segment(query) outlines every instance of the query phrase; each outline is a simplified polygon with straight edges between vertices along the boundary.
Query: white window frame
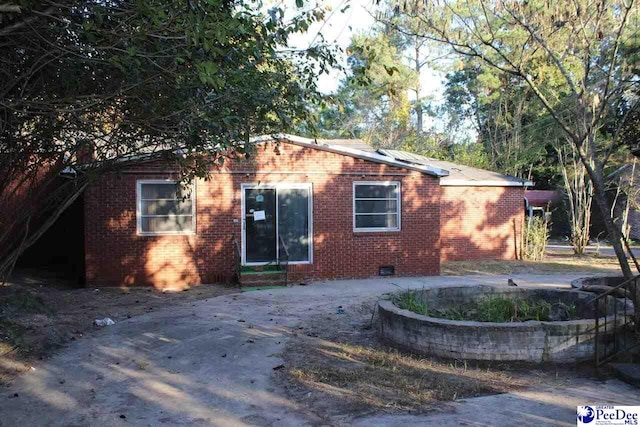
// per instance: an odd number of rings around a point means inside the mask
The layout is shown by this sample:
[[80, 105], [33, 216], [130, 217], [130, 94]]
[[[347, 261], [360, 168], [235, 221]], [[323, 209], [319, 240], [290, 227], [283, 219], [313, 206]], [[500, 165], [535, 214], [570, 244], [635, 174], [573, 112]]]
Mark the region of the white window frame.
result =
[[[394, 232], [401, 231], [401, 216], [402, 218], [401, 208], [402, 202], [401, 185], [399, 181], [354, 181], [352, 189], [352, 201], [353, 205], [352, 209], [353, 225], [353, 232]], [[397, 206], [397, 227], [377, 227], [373, 228], [367, 227], [356, 227], [356, 215], [367, 215], [365, 214], [356, 214], [356, 200], [386, 200], [384, 201], [396, 200]], [[366, 199], [360, 198], [356, 199], [356, 187], [360, 185], [374, 185], [385, 186], [394, 185], [397, 189], [397, 199], [392, 199], [385, 198], [383, 199]], [[381, 214], [372, 214], [375, 215], [383, 215]]]
[[142, 220], [143, 216], [149, 216], [142, 214], [142, 185], [147, 184], [179, 184], [179, 180], [165, 179], [144, 179], [136, 181], [137, 190], [136, 191], [136, 211], [137, 235], [144, 236], [180, 235], [195, 235], [197, 230], [196, 219], [197, 208], [196, 207], [196, 192], [195, 181], [191, 183], [191, 194], [192, 210], [191, 214], [192, 218], [192, 230], [172, 231], [158, 231], [154, 232], [142, 230]]

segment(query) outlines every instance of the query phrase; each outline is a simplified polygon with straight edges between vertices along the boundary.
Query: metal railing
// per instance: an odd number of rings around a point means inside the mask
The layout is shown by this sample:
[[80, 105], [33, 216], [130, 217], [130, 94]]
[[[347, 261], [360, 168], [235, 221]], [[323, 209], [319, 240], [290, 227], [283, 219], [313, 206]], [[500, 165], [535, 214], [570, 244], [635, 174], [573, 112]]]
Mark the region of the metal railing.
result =
[[596, 296], [590, 302], [594, 304], [595, 322], [595, 364], [597, 368], [621, 354], [629, 351], [640, 345], [635, 329], [636, 325], [635, 318], [635, 298], [638, 285], [640, 281], [640, 275], [626, 280], [603, 293]]
[[288, 273], [289, 259], [290, 257], [289, 253], [288, 248], [283, 239], [279, 234], [278, 237], [280, 248], [278, 258], [278, 264], [282, 272], [284, 280], [284, 285], [287, 286], [288, 282]]

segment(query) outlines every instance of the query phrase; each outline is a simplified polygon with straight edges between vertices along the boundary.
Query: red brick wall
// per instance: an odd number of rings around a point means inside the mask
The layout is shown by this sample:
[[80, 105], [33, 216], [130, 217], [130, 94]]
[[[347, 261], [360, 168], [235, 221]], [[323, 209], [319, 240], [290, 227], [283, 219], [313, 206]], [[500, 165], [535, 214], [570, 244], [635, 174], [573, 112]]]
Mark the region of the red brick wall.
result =
[[[6, 232], [10, 226], [12, 226], [19, 213], [32, 208], [42, 201], [43, 196], [54, 190], [59, 184], [60, 179], [57, 178], [62, 169], [61, 162], [56, 162], [46, 159], [40, 159], [33, 157], [25, 167], [26, 169], [22, 171], [14, 173], [6, 183], [5, 188], [0, 188], [0, 235]], [[17, 234], [23, 233], [22, 229], [16, 231]]]
[[450, 261], [484, 259], [514, 259], [516, 255], [516, 247], [520, 246], [521, 229], [524, 217], [524, 191], [522, 187], [470, 187], [442, 186], [441, 213], [441, 223], [442, 261]]
[[[87, 190], [85, 198], [85, 214], [86, 276], [88, 285], [154, 285], [161, 288], [222, 281], [232, 278], [234, 267], [233, 237], [241, 241], [241, 183], [282, 182], [311, 183], [313, 188], [313, 264], [291, 266], [294, 278], [300, 280], [324, 278], [361, 278], [377, 276], [379, 266], [394, 265], [398, 275], [439, 275], [440, 249], [440, 189], [437, 178], [402, 169], [290, 144], [262, 145], [253, 160], [229, 161], [221, 168], [213, 171], [210, 181], [196, 181], [197, 233], [191, 236], [138, 236], [136, 232], [136, 180], [141, 179], [173, 177], [161, 163], [150, 163], [133, 166], [127, 171], [105, 177]], [[402, 207], [402, 230], [398, 232], [366, 233], [353, 233], [352, 181], [375, 181], [401, 181]]]

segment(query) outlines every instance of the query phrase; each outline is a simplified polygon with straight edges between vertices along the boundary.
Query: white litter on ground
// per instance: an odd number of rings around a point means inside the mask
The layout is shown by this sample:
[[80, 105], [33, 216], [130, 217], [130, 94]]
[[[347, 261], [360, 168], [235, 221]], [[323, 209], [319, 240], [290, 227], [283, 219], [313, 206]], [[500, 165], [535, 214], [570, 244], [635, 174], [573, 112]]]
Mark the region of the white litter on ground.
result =
[[94, 320], [94, 325], [101, 327], [106, 326], [114, 325], [116, 323], [110, 318], [106, 317], [106, 318]]

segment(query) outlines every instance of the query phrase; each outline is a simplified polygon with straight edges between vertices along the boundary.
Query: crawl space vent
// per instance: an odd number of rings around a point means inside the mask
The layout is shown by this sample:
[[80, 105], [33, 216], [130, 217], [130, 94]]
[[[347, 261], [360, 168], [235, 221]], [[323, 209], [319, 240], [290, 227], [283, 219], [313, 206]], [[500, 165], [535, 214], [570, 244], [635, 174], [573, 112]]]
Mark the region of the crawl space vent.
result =
[[393, 266], [382, 266], [380, 267], [379, 268], [379, 276], [390, 276], [395, 274], [395, 267]]

